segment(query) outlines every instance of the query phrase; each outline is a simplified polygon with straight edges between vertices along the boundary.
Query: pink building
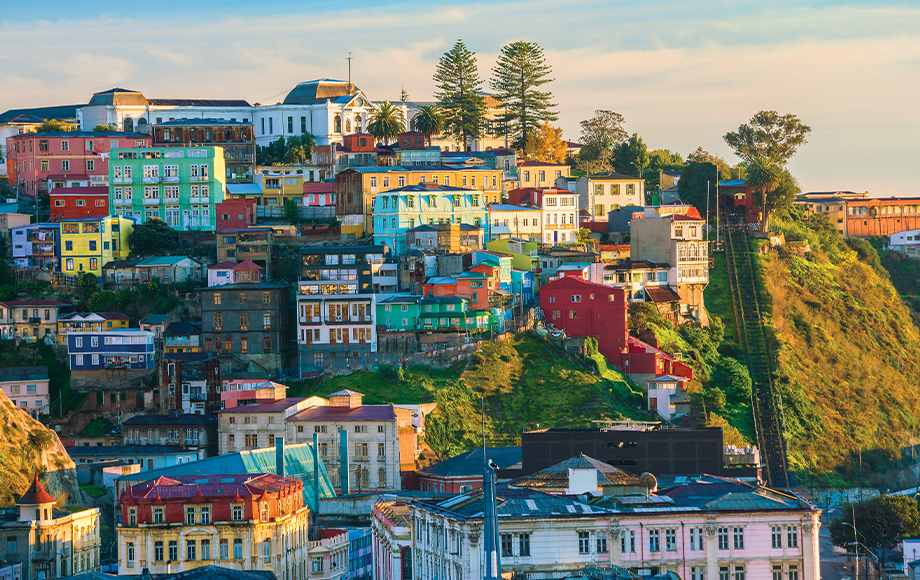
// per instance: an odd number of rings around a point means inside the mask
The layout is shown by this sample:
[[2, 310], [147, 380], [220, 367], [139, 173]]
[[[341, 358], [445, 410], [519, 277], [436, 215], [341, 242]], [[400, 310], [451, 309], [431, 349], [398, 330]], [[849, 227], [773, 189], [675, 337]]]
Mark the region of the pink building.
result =
[[0, 390], [9, 397], [15, 406], [37, 419], [41, 415], [46, 415], [50, 413], [49, 404], [49, 378], [47, 366], [26, 366], [24, 367], [14, 367], [0, 368]]
[[208, 287], [211, 287], [228, 284], [246, 282], [261, 282], [262, 268], [250, 260], [244, 260], [239, 263], [232, 261], [227, 261], [216, 264], [208, 268]]
[[37, 192], [45, 193], [54, 187], [91, 186], [108, 186], [108, 160], [111, 149], [120, 148], [146, 147], [152, 145], [152, 137], [142, 133], [96, 132], [63, 132], [59, 133], [27, 133], [7, 138], [7, 167], [10, 184], [15, 184], [23, 194], [33, 198]]
[[222, 380], [221, 391], [221, 409], [228, 409], [243, 405], [266, 402], [277, 401], [285, 398], [287, 386], [265, 379], [231, 379]]

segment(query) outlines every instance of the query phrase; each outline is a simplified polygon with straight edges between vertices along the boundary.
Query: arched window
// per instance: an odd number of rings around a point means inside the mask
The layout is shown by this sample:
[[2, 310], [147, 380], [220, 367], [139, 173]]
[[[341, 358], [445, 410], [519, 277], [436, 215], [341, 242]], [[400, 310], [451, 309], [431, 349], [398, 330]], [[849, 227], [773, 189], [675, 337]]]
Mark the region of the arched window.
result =
[[351, 121], [350, 119], [346, 119], [345, 125], [346, 129], [346, 133], [351, 133]]
[[139, 118], [137, 122], [137, 126], [139, 129], [147, 125], [147, 122], [145, 118], [141, 117], [142, 118]]
[[133, 120], [129, 118], [125, 118], [123, 122], [123, 130], [126, 132], [132, 132], [134, 129], [134, 125]]
[[334, 133], [341, 133], [342, 127], [342, 123], [340, 115], [336, 115], [334, 119]]

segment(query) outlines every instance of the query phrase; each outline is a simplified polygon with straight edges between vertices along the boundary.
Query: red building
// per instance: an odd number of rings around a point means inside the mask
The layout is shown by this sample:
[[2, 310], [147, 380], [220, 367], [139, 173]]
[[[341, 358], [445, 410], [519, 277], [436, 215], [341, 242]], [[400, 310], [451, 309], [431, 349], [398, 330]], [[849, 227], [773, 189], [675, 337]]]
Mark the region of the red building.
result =
[[568, 194], [573, 193], [568, 190], [554, 187], [523, 187], [514, 189], [508, 192], [509, 205], [528, 206], [532, 205], [542, 207], [543, 203], [543, 195], [564, 194]]
[[760, 211], [754, 205], [754, 195], [750, 188], [746, 186], [745, 180], [726, 180], [719, 183], [719, 203], [723, 211], [743, 215], [749, 223], [758, 223]]
[[257, 217], [256, 208], [258, 204], [258, 200], [253, 198], [241, 198], [237, 199], [226, 199], [222, 202], [216, 203], [215, 208], [217, 220], [217, 229], [220, 230], [230, 228], [243, 228], [256, 224]]
[[427, 139], [423, 133], [412, 131], [399, 134], [396, 139], [396, 146], [402, 148], [423, 148], [427, 146]]
[[93, 184], [104, 185], [108, 183], [108, 161], [110, 149], [118, 148], [147, 147], [152, 146], [152, 137], [142, 133], [98, 132], [64, 132], [60, 133], [29, 133], [13, 136], [7, 139], [7, 167], [10, 184], [16, 185], [22, 193], [30, 197], [35, 197], [36, 192], [47, 192], [54, 187], [89, 186]]
[[89, 186], [91, 187], [57, 187], [48, 192], [50, 208], [50, 222], [57, 222], [64, 219], [106, 216], [110, 215], [109, 206], [109, 187]]
[[494, 278], [487, 274], [470, 270], [458, 276], [442, 277], [431, 277], [424, 287], [424, 297], [457, 297], [469, 299], [469, 310], [483, 310], [500, 305], [498, 296], [507, 294], [499, 289], [499, 280], [497, 272]]
[[323, 182], [315, 183], [305, 182], [303, 185], [303, 206], [307, 207], [318, 206], [335, 206], [335, 182]]

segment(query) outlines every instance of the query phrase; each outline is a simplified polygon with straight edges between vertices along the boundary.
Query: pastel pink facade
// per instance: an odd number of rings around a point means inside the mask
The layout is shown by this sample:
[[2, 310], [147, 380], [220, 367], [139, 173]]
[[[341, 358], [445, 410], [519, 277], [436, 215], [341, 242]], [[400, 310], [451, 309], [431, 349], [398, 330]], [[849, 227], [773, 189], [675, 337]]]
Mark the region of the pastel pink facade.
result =
[[303, 185], [303, 206], [309, 207], [312, 206], [335, 206], [335, 182], [323, 182], [315, 183], [305, 182]]
[[111, 149], [152, 146], [152, 137], [141, 133], [95, 132], [68, 132], [64, 133], [26, 133], [8, 138], [6, 145], [9, 183], [18, 187], [20, 192], [34, 199], [36, 192], [44, 193], [54, 187], [108, 185], [108, 160]]
[[244, 404], [259, 403], [279, 400], [285, 398], [287, 386], [265, 379], [223, 379], [221, 387], [221, 409], [230, 409]]

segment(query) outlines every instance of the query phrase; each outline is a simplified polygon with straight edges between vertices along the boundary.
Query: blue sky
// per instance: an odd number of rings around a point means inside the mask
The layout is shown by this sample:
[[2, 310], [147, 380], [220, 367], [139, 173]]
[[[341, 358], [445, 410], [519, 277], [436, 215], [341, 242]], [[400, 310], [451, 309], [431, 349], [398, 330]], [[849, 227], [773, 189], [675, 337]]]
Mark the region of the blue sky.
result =
[[119, 86], [140, 90], [149, 97], [245, 98], [251, 102], [277, 102], [299, 81], [321, 77], [345, 78], [347, 51], [354, 53], [352, 80], [373, 99], [397, 98], [403, 85], [413, 99], [429, 99], [433, 89], [432, 76], [438, 57], [460, 37], [478, 54], [482, 76], [487, 76], [501, 45], [519, 39], [541, 43], [554, 70], [554, 91], [565, 137], [578, 140], [578, 122], [600, 107], [624, 114], [628, 132], [638, 132], [650, 147], [668, 148], [686, 155], [698, 146], [736, 161], [720, 137], [763, 108], [798, 114], [814, 131], [789, 166], [806, 190], [851, 189], [877, 195], [920, 195], [920, 177], [913, 168], [920, 154], [920, 106], [920, 7], [907, 2], [685, 2], [570, 1], [410, 2], [363, 1], [254, 3], [241, 1], [163, 0], [141, 3], [101, 0], [88, 4], [49, 0], [38, 9], [24, 1], [0, 8], [0, 109], [86, 102], [93, 92]]

